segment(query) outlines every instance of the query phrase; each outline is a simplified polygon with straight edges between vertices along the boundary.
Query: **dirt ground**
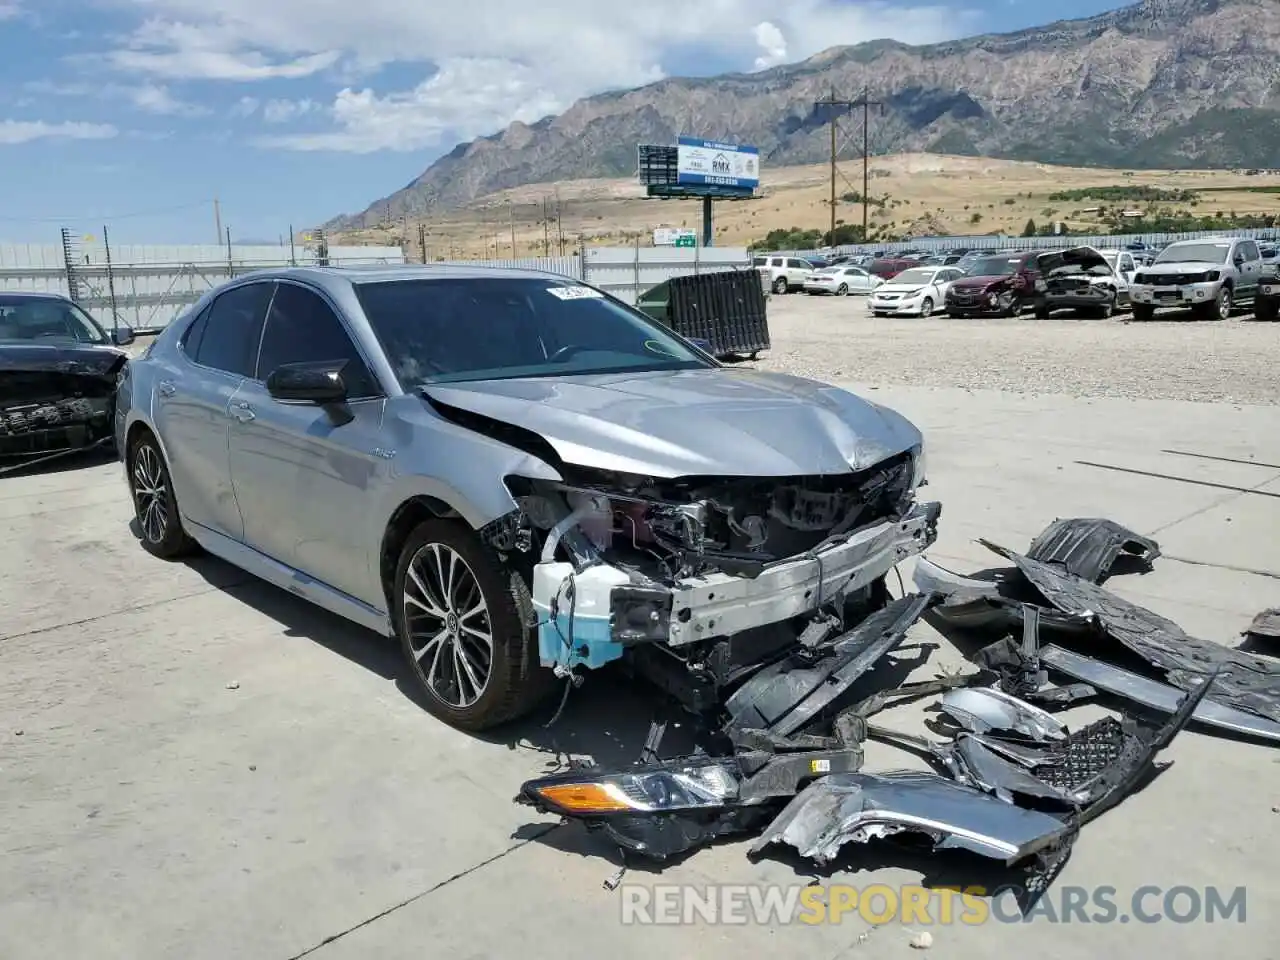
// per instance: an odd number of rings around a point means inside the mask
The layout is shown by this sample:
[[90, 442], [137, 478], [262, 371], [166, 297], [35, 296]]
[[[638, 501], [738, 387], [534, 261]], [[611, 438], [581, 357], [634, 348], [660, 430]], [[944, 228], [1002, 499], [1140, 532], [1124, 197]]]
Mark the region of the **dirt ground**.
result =
[[[1136, 171], [1061, 167], [1035, 163], [921, 154], [873, 157], [870, 196], [891, 198], [882, 214], [872, 207], [869, 223], [917, 235], [948, 234], [1021, 233], [1029, 218], [1040, 224], [1062, 219], [1075, 232], [1087, 233], [1099, 229], [1096, 215], [1088, 213], [1098, 202], [1048, 200], [1053, 192], [1091, 187], [1148, 185], [1168, 189], [1206, 189], [1197, 208], [1174, 204], [1200, 213], [1280, 214], [1280, 193], [1257, 193], [1243, 188], [1280, 187], [1280, 176], [1249, 176], [1237, 171]], [[647, 201], [634, 178], [528, 185], [480, 198], [466, 208], [424, 220], [429, 258], [524, 257], [558, 253], [560, 231], [571, 249], [580, 237], [589, 243], [650, 242], [653, 228], [664, 227], [702, 228], [700, 201]], [[760, 199], [716, 204], [716, 243], [731, 246], [748, 245], [775, 229], [828, 229], [830, 224], [830, 166], [764, 168]], [[403, 237], [414, 258], [419, 258], [418, 221], [335, 235], [332, 242], [398, 243]], [[837, 196], [862, 192], [862, 162], [859, 157], [838, 163]], [[838, 200], [837, 220], [861, 225], [862, 204]], [[562, 211], [558, 226], [553, 214], [558, 197]], [[544, 200], [551, 215], [544, 230]]]
[[[335, 960], [544, 955], [570, 960], [904, 957], [925, 931], [936, 955], [961, 960], [1010, 955], [1072, 960], [1126, 956], [1197, 960], [1207, 955], [1266, 958], [1276, 953], [1276, 748], [1189, 730], [1174, 739], [1156, 781], [1084, 829], [1041, 914], [1026, 921], [946, 922], [941, 915], [872, 922], [856, 911], [822, 923], [624, 925], [623, 901], [727, 883], [758, 891], [851, 884], [864, 891], [1003, 882], [973, 858], [872, 846], [852, 850], [828, 871], [779, 853], [752, 863], [742, 842], [725, 843], [659, 867], [634, 862], [618, 890], [606, 890], [618, 853], [601, 838], [511, 803], [520, 783], [575, 758], [622, 765], [637, 758], [650, 720], [666, 714], [651, 692], [608, 675], [591, 676], [551, 725], [553, 707], [488, 737], [467, 736], [438, 723], [416, 703], [393, 645], [210, 557], [165, 564], [140, 549], [119, 464], [68, 461], [52, 469], [0, 479], [0, 866], [0, 959]], [[927, 436], [930, 496], [945, 505], [933, 559], [961, 572], [993, 565], [978, 536], [1019, 549], [1056, 516], [1108, 516], [1158, 540], [1164, 552], [1151, 574], [1114, 577], [1109, 588], [1178, 622], [1192, 634], [1233, 646], [1256, 611], [1275, 605], [1280, 569], [1280, 434], [1277, 430], [1276, 327], [1233, 323], [871, 321], [854, 301], [791, 297], [771, 308], [774, 345], [762, 367], [823, 374], [913, 419]], [[893, 659], [895, 672], [917, 681], [969, 666], [963, 647], [922, 621]], [[1212, 924], [1187, 901], [1243, 889], [1248, 913]], [[886, 727], [925, 735], [930, 715], [921, 704], [882, 713]], [[867, 770], [919, 765], [907, 752], [872, 743]], [[1120, 912], [1067, 915], [1067, 899], [1109, 894]], [[1098, 716], [1104, 702], [1064, 713], [1073, 726]], [[665, 749], [679, 750], [683, 732], [673, 727]], [[1180, 922], [1168, 898], [1181, 889]], [[1129, 909], [1143, 895], [1146, 922]]]

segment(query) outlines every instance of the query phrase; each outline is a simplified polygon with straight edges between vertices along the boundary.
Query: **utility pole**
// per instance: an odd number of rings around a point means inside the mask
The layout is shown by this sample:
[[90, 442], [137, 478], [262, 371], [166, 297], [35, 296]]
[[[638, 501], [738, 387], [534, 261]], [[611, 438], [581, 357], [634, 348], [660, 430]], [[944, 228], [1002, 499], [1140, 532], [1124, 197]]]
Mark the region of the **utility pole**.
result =
[[543, 256], [550, 256], [549, 241], [549, 233], [548, 210], [547, 198], [545, 193], [542, 198], [542, 221], [544, 236], [544, 249]]
[[223, 231], [221, 217], [219, 200], [216, 196], [213, 200], [213, 210], [215, 221], [215, 225], [216, 235], [219, 243], [222, 243]]
[[511, 199], [508, 197], [508, 207], [512, 255], [513, 260], [518, 258], [514, 218], [514, 205]]
[[876, 106], [879, 114], [883, 113], [883, 103], [869, 100], [869, 87], [864, 85], [863, 95], [856, 106], [862, 106], [863, 112], [863, 241], [866, 242], [868, 238], [869, 180], [869, 110], [871, 106]]
[[862, 223], [864, 244], [868, 239], [869, 223], [869, 113], [872, 106], [882, 110], [883, 102], [869, 100], [869, 87], [864, 86], [862, 96], [857, 100], [839, 99], [833, 86], [829, 97], [815, 101], [815, 107], [830, 109], [830, 202], [831, 206], [830, 227], [830, 239], [834, 239], [836, 224], [836, 199], [838, 170], [837, 163], [838, 144], [837, 137], [837, 119], [840, 113], [861, 107], [863, 112], [862, 125], [863, 153]]
[[[838, 148], [837, 143], [838, 116], [841, 109], [849, 110], [856, 104], [852, 100], [838, 99], [833, 85], [829, 97], [815, 101], [815, 108], [825, 107], [829, 109], [830, 141], [830, 229], [828, 236], [829, 245], [834, 246], [837, 215], [837, 178], [838, 174], [837, 159]], [[865, 224], [864, 226], [864, 242], [865, 240]]]

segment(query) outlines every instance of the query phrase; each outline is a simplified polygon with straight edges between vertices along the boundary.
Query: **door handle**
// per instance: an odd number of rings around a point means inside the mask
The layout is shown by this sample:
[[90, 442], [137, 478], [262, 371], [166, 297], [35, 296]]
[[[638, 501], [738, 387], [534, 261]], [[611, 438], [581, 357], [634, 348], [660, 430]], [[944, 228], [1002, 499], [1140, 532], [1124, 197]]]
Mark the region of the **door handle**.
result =
[[157, 391], [161, 397], [172, 397], [176, 392], [176, 386], [172, 381], [166, 380], [160, 380], [157, 385]]
[[241, 401], [233, 405], [229, 414], [240, 422], [245, 423], [254, 420], [256, 416], [250, 405], [247, 401]]

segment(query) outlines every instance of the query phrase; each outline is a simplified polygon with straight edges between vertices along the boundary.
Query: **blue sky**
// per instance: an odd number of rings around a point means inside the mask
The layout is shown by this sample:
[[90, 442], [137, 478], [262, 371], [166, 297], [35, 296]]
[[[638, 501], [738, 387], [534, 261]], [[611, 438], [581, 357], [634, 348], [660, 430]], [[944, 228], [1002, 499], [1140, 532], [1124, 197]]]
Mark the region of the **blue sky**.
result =
[[[96, 235], [105, 221], [117, 242], [213, 242], [215, 196], [234, 238], [270, 240], [344, 212], [354, 212], [407, 183], [457, 142], [564, 109], [579, 96], [670, 76], [757, 69], [810, 56], [827, 46], [887, 37], [918, 44], [991, 30], [1008, 31], [1043, 22], [1058, 8], [1039, 0], [787, 0], [654, 0], [617, 6], [584, 0], [474, 0], [466, 5], [435, 0], [0, 0], [0, 241], [56, 242], [60, 225]], [[1085, 16], [1124, 5], [1123, 0], [1074, 0], [1069, 15]]]

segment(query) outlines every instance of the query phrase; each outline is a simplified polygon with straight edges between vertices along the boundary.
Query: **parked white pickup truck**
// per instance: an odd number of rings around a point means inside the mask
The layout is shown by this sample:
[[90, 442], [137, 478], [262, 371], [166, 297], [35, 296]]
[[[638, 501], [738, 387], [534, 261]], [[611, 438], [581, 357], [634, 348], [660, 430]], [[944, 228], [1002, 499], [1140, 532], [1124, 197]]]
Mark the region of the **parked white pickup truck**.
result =
[[1172, 243], [1162, 250], [1151, 264], [1139, 268], [1130, 289], [1134, 320], [1150, 320], [1158, 307], [1190, 308], [1201, 319], [1226, 320], [1234, 307], [1253, 300], [1259, 285], [1263, 263], [1256, 240], [1240, 238], [1209, 238]]

